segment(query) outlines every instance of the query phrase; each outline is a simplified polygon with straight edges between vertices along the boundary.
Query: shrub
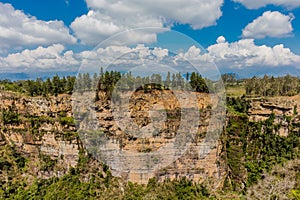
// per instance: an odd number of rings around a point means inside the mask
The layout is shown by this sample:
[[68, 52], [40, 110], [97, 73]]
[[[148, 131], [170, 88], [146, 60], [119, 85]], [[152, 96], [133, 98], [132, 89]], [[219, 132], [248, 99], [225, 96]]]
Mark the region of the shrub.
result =
[[19, 118], [19, 114], [16, 112], [10, 109], [8, 110], [3, 109], [2, 112], [2, 120], [4, 124], [4, 125], [11, 124], [19, 124], [20, 120]]
[[74, 118], [72, 117], [60, 117], [60, 124], [64, 126], [65, 125], [71, 126], [75, 126]]

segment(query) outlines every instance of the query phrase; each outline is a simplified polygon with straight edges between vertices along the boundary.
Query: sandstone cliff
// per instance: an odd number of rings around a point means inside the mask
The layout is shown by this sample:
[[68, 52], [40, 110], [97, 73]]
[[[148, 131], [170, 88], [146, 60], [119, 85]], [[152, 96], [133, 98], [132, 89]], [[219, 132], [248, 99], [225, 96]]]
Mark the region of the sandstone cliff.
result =
[[290, 131], [297, 131], [298, 129], [290, 126], [293, 124], [298, 124], [300, 119], [299, 117], [300, 111], [300, 95], [289, 97], [290, 96], [281, 97], [265, 97], [249, 99], [251, 107], [248, 111], [250, 121], [262, 121], [267, 119], [273, 113], [275, 117], [275, 123], [279, 125], [279, 128], [277, 132], [280, 136], [287, 136]]
[[[59, 177], [67, 172], [71, 166], [75, 167], [77, 163], [79, 150], [81, 143], [77, 136], [75, 126], [64, 122], [63, 119], [71, 119], [71, 111], [70, 96], [66, 95], [61, 95], [57, 97], [51, 97], [47, 98], [41, 97], [27, 97], [23, 95], [7, 92], [1, 92], [0, 99], [0, 108], [2, 111], [2, 124], [0, 132], [1, 136], [1, 145], [9, 144], [14, 146], [30, 160], [29, 166], [28, 175], [34, 177], [48, 178], [54, 176], [58, 176]], [[3, 113], [11, 114], [11, 113], [15, 114], [14, 118], [18, 118], [12, 122], [3, 120]], [[53, 166], [47, 169], [43, 165], [48, 163], [43, 163], [43, 159], [47, 162], [53, 162]], [[48, 157], [50, 159], [44, 159]]]
[[[15, 114], [16, 121], [5, 121], [2, 116], [0, 135], [0, 145], [15, 145], [20, 152], [30, 159], [28, 174], [32, 178], [37, 177], [46, 178], [63, 175], [71, 168], [77, 165], [80, 149], [84, 147], [76, 131], [75, 123], [72, 119], [71, 95], [59, 95], [55, 97], [27, 97], [23, 95], [2, 91], [0, 95], [0, 108], [2, 112]], [[180, 125], [180, 115], [178, 102], [170, 92], [165, 91], [166, 100], [162, 102], [156, 97], [162, 91], [154, 91], [156, 95], [152, 93], [136, 93], [130, 100], [130, 115], [132, 120], [142, 128], [151, 122], [151, 110], [154, 106], [156, 110], [163, 109], [167, 110], [167, 115], [158, 116], [165, 120], [158, 132], [145, 140], [131, 136], [120, 128], [114, 120], [109, 101], [102, 101], [96, 102], [95, 111], [98, 119], [105, 132], [110, 134], [110, 139], [119, 145], [123, 151], [137, 152], [153, 152], [171, 142]], [[119, 174], [124, 180], [141, 183], [147, 183], [148, 179], [154, 176], [161, 180], [168, 178], [173, 179], [185, 176], [195, 181], [213, 180], [215, 186], [221, 185], [226, 175], [225, 167], [220, 156], [222, 147], [218, 141], [211, 148], [208, 154], [202, 157], [199, 152], [205, 138], [205, 134], [210, 125], [211, 110], [216, 104], [212, 98], [205, 94], [197, 94], [198, 107], [201, 111], [197, 128], [198, 133], [182, 156], [177, 160], [169, 165], [147, 174], [132, 170]], [[300, 96], [293, 97], [282, 97], [250, 99], [250, 108], [248, 113], [251, 120], [258, 121], [266, 119], [274, 112], [275, 120], [280, 126], [278, 134], [285, 137], [291, 131], [291, 124], [300, 123]], [[112, 167], [111, 171], [117, 170]], [[189, 104], [183, 107], [188, 108]], [[50, 162], [51, 166], [46, 165]]]

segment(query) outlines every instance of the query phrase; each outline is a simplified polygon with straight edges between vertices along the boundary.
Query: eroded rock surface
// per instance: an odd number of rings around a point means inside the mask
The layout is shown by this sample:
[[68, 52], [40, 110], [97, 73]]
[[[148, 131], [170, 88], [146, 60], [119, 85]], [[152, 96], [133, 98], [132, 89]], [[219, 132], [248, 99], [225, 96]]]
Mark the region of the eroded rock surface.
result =
[[[84, 145], [77, 134], [75, 125], [72, 121], [72, 104], [70, 95], [60, 95], [56, 97], [30, 97], [8, 92], [0, 92], [0, 109], [18, 114], [18, 122], [6, 123], [1, 118], [0, 145], [13, 144], [25, 155], [31, 159], [29, 174], [33, 177], [49, 178], [55, 176], [61, 176], [67, 172], [69, 168], [77, 165], [80, 150]], [[188, 110], [192, 104], [187, 103], [182, 105], [170, 91], [164, 91], [164, 100], [158, 99], [163, 91], [154, 91], [150, 93], [135, 93], [130, 100], [128, 115], [133, 122], [140, 128], [146, 127], [157, 118], [160, 125], [158, 130], [152, 133], [145, 138], [135, 136], [124, 130], [116, 123], [115, 116], [112, 111], [110, 101], [103, 99], [95, 103], [93, 108], [95, 116], [102, 130], [108, 137], [112, 144], [121, 151], [125, 152], [150, 154], [173, 142], [180, 127], [184, 130], [190, 130], [189, 124], [181, 123], [182, 109]], [[160, 180], [168, 178], [173, 179], [185, 176], [195, 181], [200, 181], [212, 179], [216, 187], [224, 182], [225, 172], [220, 156], [221, 146], [219, 142], [209, 144], [208, 154], [201, 154], [201, 151], [205, 151], [205, 137], [209, 127], [213, 129], [217, 127], [211, 119], [212, 114], [211, 110], [217, 105], [216, 98], [212, 98], [206, 94], [197, 94], [197, 106], [200, 111], [199, 116], [199, 122], [195, 128], [197, 133], [190, 142], [188, 146], [176, 161], [172, 162], [168, 166], [159, 167], [154, 171], [127, 170], [116, 174], [128, 181], [140, 183], [147, 183], [149, 178], [156, 177]], [[275, 116], [275, 123], [280, 124], [277, 134], [285, 137], [291, 131], [297, 131], [295, 126], [290, 124], [300, 124], [300, 96], [282, 97], [250, 99], [250, 108], [248, 112], [251, 121], [261, 121], [267, 119], [273, 112]], [[47, 155], [55, 163], [51, 168], [43, 169], [43, 159]], [[132, 161], [121, 160], [121, 162], [131, 162], [133, 167], [136, 163]], [[111, 166], [112, 172], [118, 171], [115, 166]], [[191, 114], [190, 119], [196, 117]], [[104, 93], [98, 96], [105, 97]], [[156, 158], [152, 157], [154, 163]], [[40, 123], [35, 123], [36, 119]], [[117, 120], [126, 120], [121, 118]]]

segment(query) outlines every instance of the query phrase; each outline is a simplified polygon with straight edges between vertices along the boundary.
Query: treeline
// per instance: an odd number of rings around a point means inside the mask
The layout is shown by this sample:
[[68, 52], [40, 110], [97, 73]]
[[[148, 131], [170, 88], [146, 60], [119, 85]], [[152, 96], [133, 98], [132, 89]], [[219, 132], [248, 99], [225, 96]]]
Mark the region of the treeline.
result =
[[0, 81], [1, 89], [8, 90], [16, 92], [26, 93], [31, 96], [42, 96], [53, 95], [57, 96], [59, 94], [68, 93], [66, 94], [71, 94], [73, 90], [74, 85], [76, 78], [75, 76], [60, 77], [56, 75], [51, 78], [52, 79], [48, 78], [45, 80], [38, 78], [35, 80], [22, 80], [11, 82], [13, 81], [8, 80], [4, 80]]
[[287, 75], [283, 77], [279, 77], [267, 76], [266, 75], [262, 78], [260, 78], [255, 76], [251, 79], [247, 79], [245, 83], [246, 94], [248, 95], [269, 96], [292, 96], [300, 93], [300, 78], [298, 77], [294, 77], [290, 75]]
[[[136, 89], [137, 90], [143, 90], [146, 92], [152, 89], [165, 90], [173, 89], [171, 90], [193, 90], [199, 92], [203, 92], [208, 93], [209, 89], [206, 83], [213, 83], [205, 79], [199, 74], [194, 72], [190, 74], [187, 72], [184, 78], [180, 73], [172, 74], [169, 71], [164, 79], [160, 74], [153, 74], [150, 76], [143, 76], [145, 77], [138, 76], [134, 76], [130, 73], [122, 74], [116, 71], [105, 72], [105, 73], [101, 71], [99, 77], [93, 76], [98, 80], [92, 82], [97, 83], [96, 90], [96, 100], [100, 99], [98, 98], [99, 91], [104, 91], [107, 93], [107, 97], [110, 98], [111, 94], [115, 87], [123, 91]], [[83, 78], [82, 80], [78, 79], [75, 86], [79, 91], [85, 88], [88, 88]]]
[[172, 74], [169, 72], [164, 79], [160, 74], [153, 74], [150, 76], [140, 77], [142, 76], [134, 76], [130, 73], [122, 74], [121, 72], [113, 71], [104, 71], [101, 69], [100, 74], [94, 73], [92, 77], [89, 73], [79, 73], [77, 77], [74, 76], [60, 77], [56, 75], [51, 78], [47, 78], [46, 80], [39, 78], [35, 80], [22, 80], [13, 82], [9, 80], [1, 80], [0, 85], [1, 89], [24, 93], [26, 93], [31, 96], [42, 96], [64, 94], [72, 94], [73, 90], [80, 92], [89, 91], [104, 91], [111, 93], [116, 86], [120, 89], [125, 90], [131, 90], [135, 88], [146, 90], [153, 89], [192, 89], [198, 92], [209, 92], [207, 84], [212, 84], [212, 82], [203, 78], [199, 74], [194, 72], [190, 74], [186, 73], [184, 77], [180, 73]]
[[[0, 80], [0, 88], [6, 90], [24, 93], [26, 93], [31, 96], [42, 96], [64, 94], [62, 93], [71, 94], [74, 89], [79, 92], [88, 91], [105, 91], [111, 93], [116, 86], [120, 89], [125, 90], [131, 90], [135, 88], [146, 90], [155, 89], [168, 90], [191, 90], [208, 93], [218, 89], [218, 82], [214, 82], [208, 79], [203, 78], [200, 74], [194, 72], [183, 74], [177, 73], [175, 74], [167, 73], [166, 77], [163, 77], [159, 74], [153, 74], [150, 76], [135, 76], [130, 73], [122, 74], [121, 72], [113, 71], [105, 71], [104, 73], [102, 69], [99, 74], [95, 73], [92, 76], [88, 73], [79, 73], [77, 77], [74, 76], [60, 77], [56, 75], [45, 80], [39, 78], [35, 80], [22, 80], [13, 82], [9, 80]], [[300, 93], [300, 78], [289, 75], [282, 77], [265, 76], [261, 78], [255, 76], [252, 78], [243, 80], [246, 91], [246, 95], [253, 96], [292, 96]], [[222, 79], [225, 85], [240, 85], [242, 80], [238, 80], [235, 74], [223, 74]]]
[[226, 74], [222, 74], [221, 77], [224, 85], [227, 86], [234, 86], [241, 85], [244, 81], [244, 79], [239, 79], [237, 75], [238, 74], [232, 73], [224, 73]]
[[[138, 76], [134, 76], [130, 73], [122, 74], [119, 72], [114, 71], [108, 72], [107, 70], [104, 74], [101, 70], [97, 83], [97, 90], [103, 90], [111, 92], [116, 85], [119, 89], [126, 90], [131, 90], [135, 88], [146, 90], [149, 89], [192, 89], [198, 92], [209, 92], [207, 84], [210, 80], [205, 80], [202, 76], [197, 73], [193, 72], [190, 74], [186, 73], [184, 78], [181, 73], [171, 74], [169, 71], [164, 79], [160, 74], [153, 74], [150, 76], [143, 76], [145, 77]], [[80, 85], [85, 85], [85, 88], [87, 88], [85, 84], [78, 80]]]

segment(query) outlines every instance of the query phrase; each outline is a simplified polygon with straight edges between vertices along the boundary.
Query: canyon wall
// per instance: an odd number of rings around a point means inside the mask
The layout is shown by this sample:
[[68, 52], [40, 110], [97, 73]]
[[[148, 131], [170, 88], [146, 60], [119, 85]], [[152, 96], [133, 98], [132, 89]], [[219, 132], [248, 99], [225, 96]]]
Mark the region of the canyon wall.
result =
[[[81, 141], [76, 129], [72, 116], [72, 104], [70, 95], [62, 95], [47, 97], [28, 97], [24, 95], [3, 91], [0, 95], [0, 108], [2, 112], [0, 135], [0, 145], [10, 144], [14, 146], [30, 160], [28, 174], [33, 179], [34, 177], [47, 178], [55, 176], [59, 177], [66, 173], [70, 168], [76, 166], [79, 158], [80, 151], [86, 145]], [[178, 110], [182, 107], [170, 91], [154, 91], [150, 93], [137, 93], [131, 97], [129, 117], [141, 128], [150, 124], [153, 116], [148, 116], [154, 111], [164, 110], [165, 114], [157, 117], [164, 119], [160, 130], [145, 140], [141, 138], [132, 136], [120, 128], [114, 119], [109, 100], [101, 100], [95, 103], [95, 109], [97, 120], [111, 141], [119, 146], [121, 151], [136, 153], [149, 153], [154, 152], [172, 142], [181, 124], [181, 114]], [[225, 167], [220, 156], [222, 149], [219, 141], [210, 146], [207, 154], [199, 153], [205, 144], [205, 135], [208, 131], [208, 127], [215, 126], [211, 122], [212, 110], [216, 104], [215, 99], [205, 94], [196, 94], [198, 100], [197, 105], [200, 111], [199, 122], [196, 128], [197, 133], [179, 159], [163, 167], [151, 172], [147, 171], [143, 172], [136, 170], [124, 170], [120, 174], [117, 168], [112, 166], [111, 171], [125, 180], [140, 183], [147, 183], [149, 178], [155, 177], [159, 180], [180, 178], [184, 176], [196, 181], [211, 180], [216, 187], [222, 184], [226, 175]], [[291, 130], [291, 123], [300, 123], [300, 96], [282, 97], [249, 99], [250, 105], [248, 112], [250, 120], [255, 121], [266, 120], [273, 112], [275, 116], [275, 123], [281, 124], [277, 133], [282, 136], [286, 136]], [[162, 92], [166, 98], [163, 102], [157, 98]], [[53, 162], [52, 166], [45, 167], [45, 162]], [[18, 119], [11, 121], [4, 118], [14, 117]], [[186, 109], [190, 108], [189, 104], [182, 106]]]

